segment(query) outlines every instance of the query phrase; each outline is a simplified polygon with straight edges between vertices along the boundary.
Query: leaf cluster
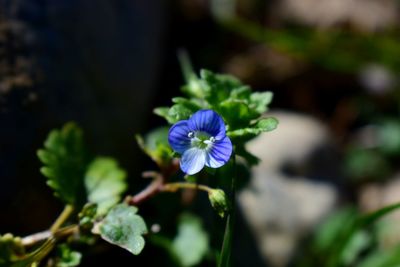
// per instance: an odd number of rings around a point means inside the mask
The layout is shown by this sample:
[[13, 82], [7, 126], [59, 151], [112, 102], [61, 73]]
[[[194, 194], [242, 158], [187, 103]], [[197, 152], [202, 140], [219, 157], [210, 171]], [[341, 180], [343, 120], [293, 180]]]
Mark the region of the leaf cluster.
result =
[[271, 92], [253, 92], [249, 86], [242, 84], [239, 80], [232, 76], [223, 74], [216, 74], [207, 70], [201, 70], [200, 77], [196, 77], [193, 73], [182, 88], [182, 90], [186, 97], [177, 97], [172, 99], [173, 105], [170, 107], [162, 107], [154, 109], [154, 113], [166, 119], [168, 123], [173, 124], [181, 120], [188, 119], [192, 114], [201, 109], [212, 109], [222, 116], [226, 124], [227, 135], [231, 138], [236, 147], [238, 147], [237, 152], [246, 158], [251, 163], [255, 163], [254, 159], [244, 148], [244, 143], [262, 133], [274, 130], [278, 126], [278, 121], [274, 118], [262, 118], [263, 114], [268, 110], [268, 106], [271, 102], [273, 95]]

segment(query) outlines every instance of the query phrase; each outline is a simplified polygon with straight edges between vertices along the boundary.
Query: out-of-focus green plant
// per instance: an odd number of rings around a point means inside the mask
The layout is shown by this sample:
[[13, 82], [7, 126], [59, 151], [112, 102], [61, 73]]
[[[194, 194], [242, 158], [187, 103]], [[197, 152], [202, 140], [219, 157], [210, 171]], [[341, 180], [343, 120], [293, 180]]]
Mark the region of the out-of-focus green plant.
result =
[[360, 267], [373, 266], [378, 267], [397, 266], [400, 258], [398, 246], [390, 249], [384, 249], [380, 247], [377, 241], [377, 228], [379, 220], [386, 215], [400, 208], [400, 204], [394, 204], [378, 210], [369, 214], [362, 214], [354, 208], [345, 208], [330, 216], [317, 230], [308, 246], [303, 247], [301, 255], [294, 261], [298, 267], [313, 266], [341, 267], [354, 266]]

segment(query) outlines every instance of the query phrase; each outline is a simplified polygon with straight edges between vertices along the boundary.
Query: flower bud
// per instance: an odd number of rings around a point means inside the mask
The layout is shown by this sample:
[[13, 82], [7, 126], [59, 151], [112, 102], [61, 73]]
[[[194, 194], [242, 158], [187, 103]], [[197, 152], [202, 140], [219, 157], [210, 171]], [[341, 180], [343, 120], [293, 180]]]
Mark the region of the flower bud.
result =
[[224, 191], [220, 189], [212, 189], [208, 194], [211, 205], [213, 207], [220, 217], [224, 217], [226, 212], [229, 210], [229, 204], [228, 200]]

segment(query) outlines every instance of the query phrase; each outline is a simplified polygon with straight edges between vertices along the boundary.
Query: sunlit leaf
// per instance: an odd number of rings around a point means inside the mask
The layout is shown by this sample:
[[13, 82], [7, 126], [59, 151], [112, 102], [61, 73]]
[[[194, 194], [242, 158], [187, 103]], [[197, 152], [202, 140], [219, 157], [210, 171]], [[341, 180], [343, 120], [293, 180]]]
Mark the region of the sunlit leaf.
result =
[[172, 243], [172, 247], [176, 255], [183, 266], [188, 267], [196, 265], [200, 263], [203, 258], [206, 254], [209, 248], [209, 239], [206, 231], [202, 227], [201, 220], [193, 215], [185, 214], [181, 216], [178, 226], [178, 233]]
[[116, 160], [112, 158], [102, 157], [98, 157], [91, 162], [85, 174], [85, 184], [88, 196], [88, 201], [97, 204], [97, 215], [104, 215], [109, 209], [120, 201], [122, 193], [127, 189], [126, 176], [126, 172], [118, 166], [118, 164]]
[[103, 239], [111, 243], [119, 246], [127, 250], [133, 254], [138, 255], [142, 250], [144, 248], [145, 242], [143, 235], [148, 232], [146, 225], [142, 217], [137, 214], [138, 208], [124, 204], [119, 204], [111, 209], [103, 221], [101, 222], [99, 227], [101, 236]]

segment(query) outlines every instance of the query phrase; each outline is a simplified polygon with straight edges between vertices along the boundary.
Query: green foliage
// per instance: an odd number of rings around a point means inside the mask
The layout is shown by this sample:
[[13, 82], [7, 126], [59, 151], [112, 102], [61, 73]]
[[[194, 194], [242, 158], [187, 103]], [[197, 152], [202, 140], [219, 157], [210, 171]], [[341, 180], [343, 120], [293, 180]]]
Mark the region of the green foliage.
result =
[[270, 29], [247, 20], [239, 18], [235, 18], [228, 21], [223, 21], [223, 26], [232, 31], [250, 40], [268, 44], [268, 47], [291, 56], [294, 58], [303, 60], [308, 63], [314, 64], [333, 71], [355, 73], [363, 66], [372, 62], [379, 63], [396, 71], [400, 70], [400, 59], [399, 38], [398, 31], [394, 31], [382, 32], [374, 34], [368, 34], [352, 31], [333, 29], [321, 31], [318, 29], [309, 28], [287, 27], [280, 29]]
[[91, 162], [86, 172], [84, 181], [87, 190], [88, 202], [97, 204], [97, 215], [104, 215], [107, 211], [121, 200], [121, 195], [127, 189], [126, 176], [126, 172], [118, 166], [117, 161], [111, 158], [105, 157], [98, 157]]
[[79, 265], [81, 261], [82, 256], [79, 252], [71, 250], [69, 246], [65, 244], [62, 244], [57, 247], [57, 256], [56, 260], [55, 267], [74, 267]]
[[270, 117], [272, 118], [262, 118], [252, 125], [251, 126], [253, 127], [244, 128], [228, 132], [227, 135], [233, 139], [238, 138], [242, 140], [248, 140], [257, 136], [263, 132], [268, 132], [273, 130], [277, 128], [278, 124], [279, 123], [277, 119]]
[[176, 266], [187, 267], [198, 265], [205, 257], [209, 251], [209, 237], [207, 233], [203, 228], [201, 219], [194, 214], [184, 213], [179, 218], [177, 235], [172, 240], [166, 237], [159, 235], [151, 236], [151, 242], [167, 251]]
[[94, 221], [96, 217], [97, 213], [97, 204], [93, 203], [87, 203], [78, 215], [79, 220], [79, 224], [82, 228], [86, 229], [90, 229], [93, 227]]
[[[353, 209], [344, 209], [333, 215], [318, 229], [312, 242], [310, 247], [307, 248], [307, 252], [312, 254], [304, 254], [302, 258], [296, 266], [323, 266], [330, 267], [353, 266], [358, 266], [358, 264], [369, 266], [370, 262], [375, 262], [380, 260], [373, 254], [381, 255], [385, 254], [386, 259], [382, 261], [382, 265], [375, 265], [384, 267], [397, 266], [388, 264], [396, 257], [394, 252], [383, 253], [376, 248], [373, 241], [374, 237], [374, 232], [370, 231], [372, 226], [380, 219], [386, 215], [400, 208], [400, 204], [393, 204], [366, 215], [362, 215], [357, 211]], [[364, 257], [364, 253], [371, 249], [376, 249], [373, 253]]]
[[56, 196], [66, 203], [79, 206], [83, 204], [85, 200], [85, 192], [83, 182], [83, 178], [88, 160], [87, 153], [84, 146], [82, 130], [75, 123], [68, 123], [60, 130], [55, 130], [51, 131], [46, 140], [43, 149], [38, 150], [37, 154], [39, 158], [44, 165], [41, 169], [42, 174], [48, 178], [47, 183], [54, 191]]
[[142, 217], [136, 214], [138, 210], [136, 207], [125, 205], [127, 204], [120, 204], [113, 207], [109, 212], [103, 221], [101, 222], [99, 227], [101, 236], [102, 238], [112, 244], [117, 245], [127, 250], [137, 256], [142, 250], [144, 248], [145, 242], [143, 235], [148, 232], [146, 225]]
[[400, 266], [400, 246], [396, 246], [395, 248], [389, 250], [379, 249], [378, 249], [369, 255], [356, 266], [359, 267], [396, 267]]
[[136, 138], [137, 142], [142, 150], [155, 162], [160, 166], [168, 166], [172, 159], [173, 154], [172, 150], [169, 145], [168, 140], [168, 133], [169, 129], [166, 127], [161, 127], [154, 130], [147, 134], [144, 138], [137, 134]]
[[209, 238], [207, 232], [202, 228], [202, 224], [200, 219], [193, 215], [187, 214], [183, 214], [180, 218], [178, 226], [178, 233], [172, 243], [172, 248], [175, 254], [178, 258], [183, 267], [188, 267], [193, 266], [199, 264], [204, 257], [207, 253], [209, 248]]
[[25, 254], [25, 250], [19, 237], [15, 237], [11, 234], [6, 234], [1, 236], [0, 237], [0, 267], [7, 267], [11, 265], [11, 263], [17, 261], [22, 258]]
[[348, 175], [357, 179], [372, 179], [376, 178], [385, 177], [389, 171], [390, 167], [387, 162], [379, 151], [375, 149], [371, 149], [353, 148], [348, 151], [345, 159], [345, 163], [346, 171]]
[[219, 216], [223, 218], [228, 210], [229, 210], [229, 202], [224, 191], [220, 189], [212, 189], [208, 194], [208, 195], [211, 205], [218, 214]]
[[268, 118], [260, 119], [261, 115], [268, 110], [268, 106], [272, 99], [272, 92], [252, 92], [249, 86], [244, 85], [233, 76], [221, 74], [215, 74], [207, 70], [201, 70], [199, 79], [194, 73], [185, 75], [187, 84], [181, 89], [188, 97], [173, 98], [174, 105], [169, 108], [167, 107], [158, 108], [154, 110], [155, 114], [164, 117], [171, 125], [181, 120], [188, 119], [192, 114], [201, 109], [212, 109], [222, 116], [227, 126], [227, 135], [234, 139], [235, 146], [242, 147], [235, 152], [247, 159], [250, 164], [256, 163], [255, 157], [246, 151], [243, 144], [247, 141], [264, 132], [271, 131], [277, 127], [278, 121], [273, 118]]
[[390, 119], [386, 120], [380, 125], [378, 133], [379, 135], [379, 139], [380, 147], [385, 154], [392, 155], [400, 155], [400, 124], [398, 120], [396, 119]]

